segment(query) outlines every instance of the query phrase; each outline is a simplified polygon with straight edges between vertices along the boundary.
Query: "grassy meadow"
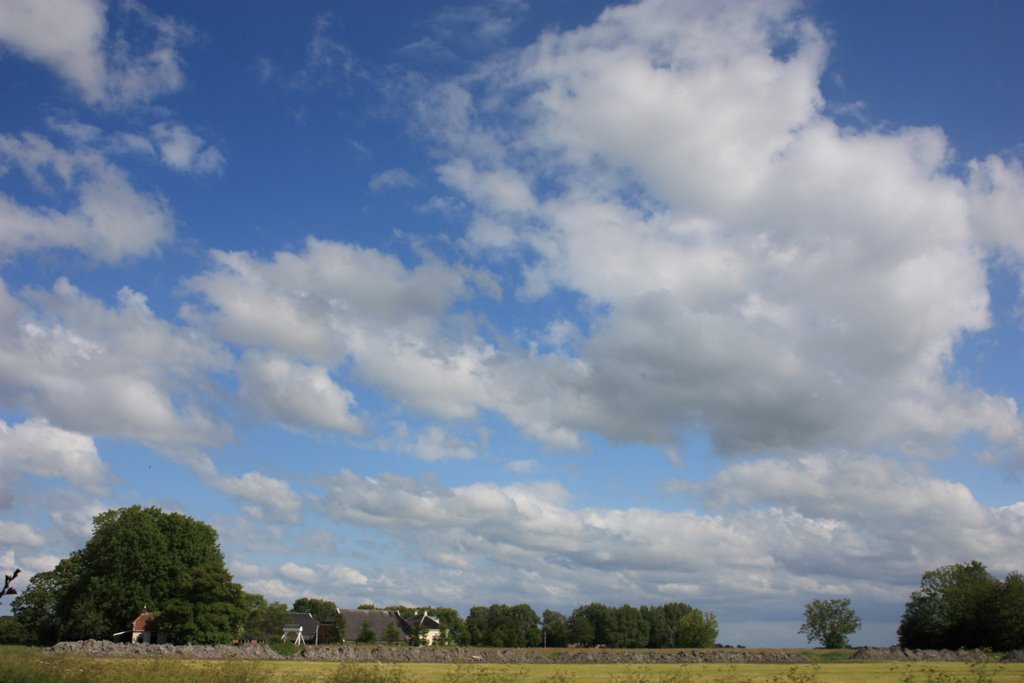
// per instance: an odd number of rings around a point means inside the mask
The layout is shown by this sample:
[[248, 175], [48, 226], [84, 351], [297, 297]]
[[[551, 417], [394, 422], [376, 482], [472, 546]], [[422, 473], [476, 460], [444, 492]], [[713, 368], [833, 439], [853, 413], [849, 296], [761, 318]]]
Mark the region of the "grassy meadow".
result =
[[1024, 683], [1024, 664], [991, 662], [980, 664], [924, 662], [920, 663], [831, 661], [812, 664], [554, 664], [502, 665], [481, 663], [465, 664], [367, 664], [303, 661], [205, 661], [158, 658], [96, 658], [54, 655], [41, 648], [0, 647], [0, 681], [7, 683], [136, 683], [141, 680], [153, 683], [272, 683], [293, 681], [335, 683], [565, 683], [574, 682], [645, 683]]

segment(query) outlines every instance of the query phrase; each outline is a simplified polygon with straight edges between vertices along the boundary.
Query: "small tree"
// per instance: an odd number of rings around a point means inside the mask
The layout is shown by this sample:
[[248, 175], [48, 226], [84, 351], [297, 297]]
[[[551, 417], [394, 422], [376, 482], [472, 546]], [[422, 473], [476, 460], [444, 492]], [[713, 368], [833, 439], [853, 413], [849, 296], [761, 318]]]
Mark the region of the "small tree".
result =
[[360, 631], [357, 638], [357, 642], [362, 643], [375, 643], [377, 638], [376, 633], [368, 620], [363, 620]]
[[344, 638], [346, 623], [343, 615], [337, 614], [334, 618], [334, 620], [321, 642], [328, 644], [339, 644], [344, 642]]
[[390, 644], [399, 642], [402, 638], [401, 632], [398, 627], [394, 622], [389, 622], [385, 628], [383, 634], [384, 641]]
[[816, 599], [807, 604], [804, 611], [805, 621], [798, 632], [807, 635], [808, 642], [819, 641], [826, 648], [832, 649], [849, 647], [848, 636], [860, 629], [861, 620], [850, 606], [850, 599], [844, 599], [822, 600]]

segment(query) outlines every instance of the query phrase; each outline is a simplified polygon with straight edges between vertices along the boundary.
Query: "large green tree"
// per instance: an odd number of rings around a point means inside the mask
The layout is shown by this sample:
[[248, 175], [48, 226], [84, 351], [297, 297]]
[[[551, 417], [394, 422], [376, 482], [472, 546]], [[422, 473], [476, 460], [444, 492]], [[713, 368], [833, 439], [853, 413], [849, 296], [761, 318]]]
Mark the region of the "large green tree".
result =
[[852, 608], [850, 598], [825, 600], [815, 599], [805, 606], [804, 614], [805, 620], [798, 632], [807, 636], [809, 642], [818, 641], [826, 648], [835, 649], [849, 647], [848, 636], [857, 631], [861, 625], [861, 620]]
[[234, 583], [226, 568], [214, 528], [179, 513], [166, 513], [157, 508], [134, 506], [104, 512], [94, 518], [93, 535], [84, 547], [60, 562], [53, 571], [34, 576], [25, 592], [11, 605], [14, 612], [40, 642], [110, 637], [114, 632], [123, 631], [145, 607], [157, 615], [157, 627], [177, 642], [209, 643], [228, 642], [240, 633], [247, 614], [240, 585]]
[[989, 647], [1006, 650], [1024, 647], [1024, 581], [1019, 573], [1010, 573], [1003, 583], [990, 574], [982, 562], [974, 561], [969, 563], [949, 565], [925, 572], [921, 580], [921, 588], [911, 594], [898, 630], [900, 646], [907, 648], [936, 649], [980, 648]]
[[293, 604], [292, 612], [307, 613], [312, 615], [318, 622], [322, 623], [336, 620], [338, 616], [338, 609], [335, 603], [329, 600], [309, 597], [303, 597], [296, 600]]

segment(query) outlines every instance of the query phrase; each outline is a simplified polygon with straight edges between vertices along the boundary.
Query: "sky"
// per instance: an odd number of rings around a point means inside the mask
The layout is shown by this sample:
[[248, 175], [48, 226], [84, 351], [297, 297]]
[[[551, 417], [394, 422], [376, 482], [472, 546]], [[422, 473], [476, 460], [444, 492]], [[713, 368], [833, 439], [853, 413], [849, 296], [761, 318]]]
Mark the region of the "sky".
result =
[[528, 605], [570, 613], [577, 605], [687, 603], [717, 615], [722, 643], [799, 647], [803, 606], [812, 599], [849, 598], [864, 624], [854, 644], [893, 645], [903, 606], [927, 569], [979, 559], [998, 577], [1024, 568], [1023, 276], [1024, 272], [1024, 4], [1010, 1], [708, 2], [657, 0], [620, 5], [573, 1], [280, 3], [0, 0], [0, 561], [29, 575], [51, 568], [89, 538], [95, 513], [135, 504], [181, 512], [214, 526], [235, 580], [273, 601], [322, 596], [339, 604]]

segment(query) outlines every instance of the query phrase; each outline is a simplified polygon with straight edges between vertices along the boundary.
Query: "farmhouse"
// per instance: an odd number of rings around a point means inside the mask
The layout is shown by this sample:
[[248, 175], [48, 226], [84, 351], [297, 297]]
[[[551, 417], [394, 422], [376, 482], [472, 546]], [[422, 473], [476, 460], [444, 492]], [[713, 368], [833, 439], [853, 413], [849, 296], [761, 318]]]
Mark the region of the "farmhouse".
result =
[[156, 615], [144, 608], [142, 612], [132, 621], [130, 629], [112, 634], [114, 640], [145, 644], [162, 644], [167, 642], [167, 636], [155, 628]]
[[[409, 642], [415, 633], [419, 633], [420, 643], [427, 645], [433, 645], [440, 642], [442, 633], [440, 622], [436, 617], [423, 613], [417, 612], [405, 619], [398, 611], [371, 609], [338, 609], [338, 618], [344, 620], [344, 630], [342, 637], [345, 642], [358, 642], [364, 631], [364, 623], [372, 631], [376, 642], [386, 642], [397, 633], [401, 642]], [[310, 613], [291, 612], [282, 633], [282, 640], [299, 644], [319, 644], [327, 642], [329, 630], [337, 623], [333, 621], [318, 622]], [[389, 629], [389, 625], [393, 625], [394, 629]]]

